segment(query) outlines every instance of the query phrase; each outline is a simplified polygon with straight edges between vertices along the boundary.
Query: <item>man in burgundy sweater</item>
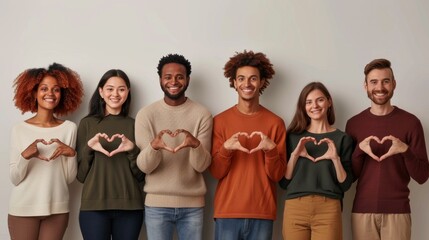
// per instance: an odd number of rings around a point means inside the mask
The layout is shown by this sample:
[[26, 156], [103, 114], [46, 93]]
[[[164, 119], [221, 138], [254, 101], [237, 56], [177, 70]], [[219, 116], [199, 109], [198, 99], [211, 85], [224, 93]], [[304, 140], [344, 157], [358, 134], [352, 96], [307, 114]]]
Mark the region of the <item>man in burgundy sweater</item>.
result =
[[390, 240], [411, 240], [411, 224], [409, 190], [408, 185], [411, 178], [422, 185], [429, 177], [429, 166], [424, 135], [422, 125], [417, 117], [391, 104], [390, 100], [396, 87], [396, 83], [390, 61], [383, 59], [375, 59], [365, 66], [364, 70], [365, 76], [364, 86], [372, 106], [348, 120], [345, 131], [354, 139], [356, 146], [352, 159], [353, 173], [358, 180], [352, 213], [352, 231], [354, 240], [379, 240], [383, 239]]

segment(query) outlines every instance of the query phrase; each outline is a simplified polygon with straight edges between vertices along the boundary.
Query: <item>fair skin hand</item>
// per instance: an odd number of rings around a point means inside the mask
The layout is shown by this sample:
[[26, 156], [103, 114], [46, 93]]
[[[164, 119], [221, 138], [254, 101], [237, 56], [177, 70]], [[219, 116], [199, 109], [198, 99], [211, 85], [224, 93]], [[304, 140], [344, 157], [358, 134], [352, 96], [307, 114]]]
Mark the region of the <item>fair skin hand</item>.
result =
[[[189, 147], [195, 148], [199, 146], [201, 142], [188, 131], [183, 129], [177, 129], [174, 133], [170, 130], [166, 129], [159, 132], [156, 137], [152, 140], [151, 145], [153, 149], [158, 150], [162, 149], [170, 152], [175, 153], [184, 148]], [[162, 138], [164, 134], [168, 134], [172, 137], [176, 137], [180, 134], [184, 134], [185, 136], [184, 140], [181, 144], [174, 148], [171, 147], [166, 144], [165, 143]]]
[[[58, 139], [53, 139], [49, 140], [51, 141], [47, 141], [43, 139], [37, 139], [31, 144], [21, 153], [22, 157], [23, 157], [28, 160], [34, 157], [39, 159], [41, 160], [48, 161], [53, 160], [62, 155], [66, 156], [67, 157], [71, 157], [75, 156], [75, 150], [62, 142]], [[57, 147], [50, 157], [48, 157], [41, 155], [37, 147], [37, 143], [41, 143], [45, 145], [49, 145], [55, 143], [58, 145]]]
[[[337, 179], [340, 183], [345, 181], [347, 175], [343, 167], [342, 168], [341, 160], [337, 153], [336, 147], [334, 143], [331, 139], [327, 138], [321, 139], [318, 143], [315, 138], [311, 137], [304, 137], [300, 139], [300, 140], [297, 146], [290, 156], [287, 167], [285, 175], [285, 179], [291, 179], [293, 172], [294, 168], [299, 157], [303, 157], [309, 159], [314, 162], [317, 162], [323, 160], [331, 160], [333, 163], [336, 171]], [[306, 151], [305, 144], [308, 142], [312, 142], [317, 145], [324, 143], [327, 143], [328, 149], [322, 156], [315, 158], [308, 154], [307, 149]]]
[[[97, 133], [95, 136], [88, 141], [88, 146], [92, 149], [96, 151], [98, 151], [110, 157], [118, 153], [132, 150], [134, 147], [134, 143], [127, 138], [124, 134], [116, 134], [110, 137], [107, 134], [103, 133]], [[105, 139], [109, 142], [111, 142], [116, 138], [120, 138], [121, 142], [119, 146], [114, 150], [112, 152], [108, 152], [108, 151], [104, 149], [99, 141], [100, 137]]]
[[[369, 136], [359, 143], [359, 148], [364, 152], [370, 156], [370, 157], [379, 162], [380, 162], [393, 155], [400, 153], [404, 153], [408, 149], [408, 145], [404, 143], [399, 139], [391, 135], [383, 137], [381, 140], [378, 137], [374, 136]], [[372, 151], [371, 147], [370, 146], [370, 141], [373, 140], [380, 144], [383, 144], [384, 142], [389, 140], [392, 141], [392, 144], [387, 153], [386, 153], [380, 157], [376, 156]]]
[[[243, 132], [239, 132], [231, 136], [228, 140], [224, 142], [224, 148], [231, 151], [234, 150], [238, 150], [250, 154], [260, 150], [267, 151], [274, 149], [276, 145], [273, 141], [264, 134], [261, 132], [255, 131], [250, 134]], [[250, 150], [242, 146], [239, 141], [239, 136], [243, 136], [249, 138], [251, 138], [255, 136], [260, 136], [261, 140], [257, 147], [253, 149]]]

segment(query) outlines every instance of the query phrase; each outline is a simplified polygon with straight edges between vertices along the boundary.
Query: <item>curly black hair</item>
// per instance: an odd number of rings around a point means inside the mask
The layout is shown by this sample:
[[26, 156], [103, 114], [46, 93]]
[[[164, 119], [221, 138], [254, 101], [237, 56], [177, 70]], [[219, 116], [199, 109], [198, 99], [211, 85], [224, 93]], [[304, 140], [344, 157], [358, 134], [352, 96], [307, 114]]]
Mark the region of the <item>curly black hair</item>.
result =
[[261, 95], [263, 91], [270, 83], [268, 79], [271, 79], [275, 73], [273, 66], [270, 61], [265, 54], [260, 52], [256, 53], [252, 51], [248, 51], [244, 50], [244, 52], [240, 53], [236, 52], [236, 54], [228, 60], [224, 67], [224, 76], [228, 78], [230, 83], [230, 87], [234, 88], [234, 81], [236, 77], [237, 69], [241, 67], [248, 66], [254, 67], [258, 69], [260, 74], [260, 78], [265, 80], [264, 85], [259, 89]]
[[159, 61], [157, 68], [158, 71], [157, 72], [160, 78], [162, 75], [162, 69], [165, 64], [174, 63], [180, 64], [184, 66], [186, 68], [186, 72], [188, 79], [191, 73], [191, 65], [189, 61], [182, 55], [178, 54], [169, 54], [167, 55], [162, 57]]

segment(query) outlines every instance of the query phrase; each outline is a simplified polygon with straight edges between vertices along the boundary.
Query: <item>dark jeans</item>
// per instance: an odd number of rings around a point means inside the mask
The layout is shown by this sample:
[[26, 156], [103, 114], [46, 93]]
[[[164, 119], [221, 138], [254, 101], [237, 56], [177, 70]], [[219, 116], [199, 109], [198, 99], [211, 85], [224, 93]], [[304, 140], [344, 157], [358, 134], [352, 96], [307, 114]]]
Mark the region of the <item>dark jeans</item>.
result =
[[79, 218], [79, 223], [84, 240], [138, 240], [138, 239], [143, 222], [143, 210], [103, 210], [101, 211], [80, 211]]

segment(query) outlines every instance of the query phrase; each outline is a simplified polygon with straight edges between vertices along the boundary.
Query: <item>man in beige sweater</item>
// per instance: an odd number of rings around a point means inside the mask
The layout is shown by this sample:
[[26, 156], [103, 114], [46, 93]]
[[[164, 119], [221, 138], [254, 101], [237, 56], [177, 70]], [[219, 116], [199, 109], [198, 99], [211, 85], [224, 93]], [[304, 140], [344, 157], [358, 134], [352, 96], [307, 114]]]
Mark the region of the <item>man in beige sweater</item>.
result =
[[141, 109], [136, 116], [135, 125], [135, 132], [136, 144], [141, 150], [137, 160], [138, 167], [146, 174], [144, 191], [147, 193], [145, 203], [145, 224], [149, 240], [173, 240], [173, 232], [176, 227], [179, 240], [202, 240], [204, 196], [206, 192], [206, 187], [202, 173], [207, 169], [211, 162], [211, 153], [212, 117], [209, 111], [203, 106], [186, 97], [185, 93], [190, 81], [191, 67], [190, 62], [181, 55], [175, 54], [170, 54], [161, 58], [158, 65], [158, 72], [161, 88], [164, 93], [164, 98]]

